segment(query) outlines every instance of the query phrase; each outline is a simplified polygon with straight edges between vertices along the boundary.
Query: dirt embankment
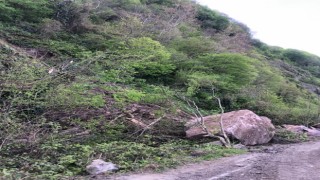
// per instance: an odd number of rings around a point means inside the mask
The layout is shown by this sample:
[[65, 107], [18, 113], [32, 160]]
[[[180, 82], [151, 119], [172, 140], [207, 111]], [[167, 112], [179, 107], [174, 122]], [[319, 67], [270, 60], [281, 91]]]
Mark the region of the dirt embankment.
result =
[[136, 180], [206, 180], [320, 180], [320, 141], [313, 141], [304, 143], [285, 145], [275, 145], [266, 147], [262, 147], [258, 150], [252, 149], [255, 152], [233, 157], [223, 158], [218, 160], [201, 162], [203, 163], [185, 165], [162, 173], [146, 174], [135, 174], [113, 177], [100, 177], [94, 179]]

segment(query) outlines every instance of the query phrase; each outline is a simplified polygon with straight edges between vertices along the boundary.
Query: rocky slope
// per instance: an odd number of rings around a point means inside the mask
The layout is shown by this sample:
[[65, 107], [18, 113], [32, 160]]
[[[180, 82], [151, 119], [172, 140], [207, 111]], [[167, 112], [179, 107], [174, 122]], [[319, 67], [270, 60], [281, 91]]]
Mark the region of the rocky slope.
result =
[[215, 152], [212, 156], [204, 156], [199, 158], [220, 157], [225, 153], [232, 154], [240, 152], [215, 146], [206, 146], [200, 141], [185, 140], [185, 121], [192, 118], [195, 109], [187, 105], [194, 102], [203, 116], [220, 113], [220, 108], [212, 95], [219, 97], [226, 112], [242, 109], [250, 109], [260, 116], [268, 116], [274, 124], [292, 123], [308, 125], [318, 121], [319, 115], [319, 104], [318, 95], [320, 58], [303, 51], [271, 47], [257, 40], [252, 39], [249, 28], [224, 15], [197, 4], [193, 1], [169, 0], [74, 0], [37, 0], [8, 0], [0, 2], [0, 170], [0, 176], [15, 179], [23, 178], [44, 179], [50, 178], [57, 179], [85, 174], [85, 167], [90, 160], [100, 158], [120, 165], [120, 171], [135, 171], [150, 167], [158, 168], [171, 167], [187, 160], [189, 155], [196, 151]]

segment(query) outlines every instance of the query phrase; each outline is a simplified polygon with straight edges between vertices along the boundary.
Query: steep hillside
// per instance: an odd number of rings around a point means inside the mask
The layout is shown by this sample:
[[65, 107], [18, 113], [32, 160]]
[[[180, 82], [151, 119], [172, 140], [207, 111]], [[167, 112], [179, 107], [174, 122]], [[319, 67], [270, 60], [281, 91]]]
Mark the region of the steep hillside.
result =
[[187, 0], [37, 0], [0, 0], [0, 163], [0, 176], [17, 178], [24, 177], [51, 178], [56, 179], [65, 176], [83, 175], [85, 166], [90, 160], [100, 157], [119, 164], [122, 171], [167, 167], [183, 162], [189, 154], [200, 149], [208, 153], [213, 151], [216, 156], [235, 152], [231, 149], [221, 153], [215, 146], [205, 145], [184, 139], [184, 121], [192, 117], [192, 110], [184, 99], [187, 98], [196, 103], [204, 115], [219, 113], [219, 108], [212, 96], [212, 90], [222, 100], [222, 104], [226, 111], [242, 109], [250, 109], [258, 114], [270, 117], [275, 124], [291, 123], [308, 125], [319, 121], [320, 67], [320, 57], [302, 51], [269, 46], [251, 37], [250, 31], [246, 26], [219, 13]]

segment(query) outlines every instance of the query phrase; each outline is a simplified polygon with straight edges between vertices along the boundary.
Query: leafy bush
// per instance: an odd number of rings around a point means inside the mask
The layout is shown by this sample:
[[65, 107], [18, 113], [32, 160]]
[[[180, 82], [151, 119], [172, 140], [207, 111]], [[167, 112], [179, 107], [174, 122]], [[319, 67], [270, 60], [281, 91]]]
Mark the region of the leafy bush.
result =
[[48, 77], [46, 71], [45, 66], [37, 61], [31, 59], [20, 55], [13, 55], [16, 51], [0, 45], [3, 49], [1, 50], [0, 61], [0, 69], [1, 75], [0, 82], [0, 109], [6, 109], [5, 114], [9, 114], [11, 118], [15, 117], [16, 115], [20, 117], [32, 118], [40, 113], [44, 110], [44, 97], [50, 83], [46, 78]]
[[90, 19], [91, 19], [93, 23], [98, 24], [102, 24], [106, 22], [107, 21], [115, 21], [120, 19], [119, 15], [112, 9], [110, 8], [105, 8], [105, 9], [100, 11], [94, 12], [94, 13], [90, 15]]
[[140, 4], [140, 0], [120, 0], [119, 2], [123, 5], [128, 4]]
[[279, 47], [270, 46], [258, 40], [254, 39], [252, 43], [255, 47], [257, 47], [261, 54], [265, 55], [268, 59], [272, 60], [279, 59], [284, 59], [284, 58], [283, 54], [285, 50], [283, 48]]
[[319, 69], [320, 67], [320, 59], [318, 56], [305, 52], [299, 50], [289, 49], [287, 50], [285, 50], [283, 54], [284, 58], [285, 59], [290, 61], [306, 70], [307, 70], [318, 77], [320, 77]]
[[1, 18], [0, 20], [3, 21], [9, 21], [13, 19], [15, 17], [11, 16], [15, 13], [16, 10], [12, 7], [11, 7], [6, 3], [2, 1], [1, 0], [0, 5]]
[[201, 7], [198, 8], [198, 11], [196, 17], [200, 22], [201, 20], [201, 26], [204, 28], [211, 28], [221, 31], [225, 29], [229, 26], [229, 22], [230, 23], [228, 18], [206, 7], [201, 6]]
[[151, 85], [147, 85], [143, 87], [142, 88], [146, 94], [146, 95], [142, 100], [143, 103], [158, 104], [156, 105], [165, 106], [171, 106], [172, 110], [174, 109], [171, 104], [174, 95], [174, 91], [168, 87], [162, 86]]
[[47, 19], [43, 19], [41, 24], [40, 25], [40, 32], [43, 36], [48, 38], [52, 37], [56, 37], [57, 34], [62, 31], [62, 24], [58, 21], [51, 19], [45, 18]]
[[207, 53], [213, 53], [215, 50], [215, 44], [214, 40], [200, 36], [200, 37], [180, 38], [175, 39], [172, 43], [172, 47], [178, 51], [180, 51], [186, 54], [191, 57], [195, 57], [202, 54]]
[[[272, 119], [274, 124], [301, 124], [308, 125], [313, 122], [317, 122], [318, 118], [319, 109], [317, 109], [319, 103], [315, 96], [310, 96], [305, 92], [301, 91], [297, 88], [295, 86], [290, 87], [290, 85], [284, 81], [272, 81], [268, 83], [280, 84], [278, 84], [280, 93], [277, 93], [277, 89], [273, 89], [269, 87], [248, 87], [243, 89], [242, 92], [246, 91], [245, 94], [240, 94], [236, 96], [241, 97], [245, 100], [241, 102], [241, 107], [247, 108], [252, 110], [258, 114], [266, 116]], [[291, 92], [287, 94], [281, 94], [281, 91], [289, 86], [291, 91], [294, 91], [291, 97]]]
[[82, 7], [78, 4], [72, 1], [66, 1], [58, 0], [54, 7], [55, 13], [56, 14], [55, 19], [61, 22], [64, 26], [71, 26], [75, 18], [79, 17], [80, 13], [79, 11], [81, 8]]
[[150, 38], [142, 37], [144, 38], [139, 38], [129, 40], [129, 45], [126, 51], [128, 57], [122, 57], [128, 59], [132, 66], [136, 71], [136, 76], [144, 78], [157, 77], [163, 76], [172, 73], [175, 68], [175, 66], [170, 62], [170, 58], [171, 54], [167, 51], [165, 47], [160, 44], [159, 42], [155, 41]]
[[1, 21], [11, 22], [14, 21], [19, 21], [36, 22], [40, 22], [41, 19], [45, 18], [49, 18], [53, 13], [52, 5], [50, 1], [44, 0], [39, 0], [35, 1], [29, 0], [6, 0], [4, 1], [0, 1], [0, 13]]
[[141, 3], [152, 4], [168, 5], [172, 5], [174, 2], [175, 1], [169, 0], [141, 0]]
[[283, 55], [284, 55], [284, 57], [302, 66], [316, 65], [320, 65], [320, 61], [316, 56], [312, 56], [312, 55], [305, 52], [304, 52], [297, 50], [291, 49], [289, 49], [285, 51]]
[[210, 54], [206, 55], [198, 57], [198, 64], [194, 64], [192, 70], [195, 70], [203, 72], [209, 72], [213, 74], [218, 76], [216, 84], [212, 84], [222, 90], [227, 91], [235, 91], [248, 84], [255, 80], [258, 74], [257, 70], [253, 64], [254, 64], [256, 60], [242, 55], [236, 54]]
[[114, 99], [118, 102], [122, 103], [126, 101], [129, 102], [139, 102], [145, 97], [145, 93], [143, 92], [132, 89], [126, 89], [122, 92], [118, 92], [113, 95]]
[[68, 42], [69, 41], [65, 41], [59, 40], [61, 41], [55, 40], [47, 40], [49, 41], [42, 42], [48, 49], [55, 53], [62, 55], [74, 57], [81, 57], [83, 53], [83, 52], [88, 51], [86, 48], [80, 45]]
[[176, 81], [186, 86], [188, 96], [193, 96], [201, 108], [211, 109], [217, 105], [213, 103], [212, 96], [212, 87], [222, 100], [223, 104], [228, 110], [232, 110], [234, 108], [230, 104], [234, 99], [232, 98], [237, 92], [253, 82], [258, 76], [258, 72], [255, 66], [257, 60], [238, 54], [205, 54], [192, 61], [191, 59], [181, 63], [180, 71], [177, 72], [176, 77]]
[[47, 92], [47, 99], [48, 105], [49, 107], [64, 108], [71, 108], [87, 106], [92, 107], [102, 107], [105, 103], [103, 98], [102, 95], [91, 92], [93, 88], [90, 85], [81, 83], [74, 83], [72, 84], [67, 86], [62, 84], [57, 86], [58, 87], [53, 88]]
[[78, 38], [81, 38], [80, 43], [82, 46], [87, 48], [92, 51], [104, 51], [110, 47], [112, 43], [113, 42], [109, 42], [107, 38], [101, 35], [96, 34], [92, 33], [85, 33], [87, 34], [83, 34]]

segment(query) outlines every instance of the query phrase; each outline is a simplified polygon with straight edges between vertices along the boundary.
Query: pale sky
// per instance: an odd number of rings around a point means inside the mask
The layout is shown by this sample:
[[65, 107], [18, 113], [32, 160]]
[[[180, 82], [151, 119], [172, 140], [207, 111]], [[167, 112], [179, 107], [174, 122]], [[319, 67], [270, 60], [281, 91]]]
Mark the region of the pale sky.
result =
[[201, 4], [206, 5], [211, 8], [226, 14], [232, 18], [247, 25], [253, 33], [254, 37], [270, 45], [303, 50], [320, 56], [320, 0], [196, 0]]

